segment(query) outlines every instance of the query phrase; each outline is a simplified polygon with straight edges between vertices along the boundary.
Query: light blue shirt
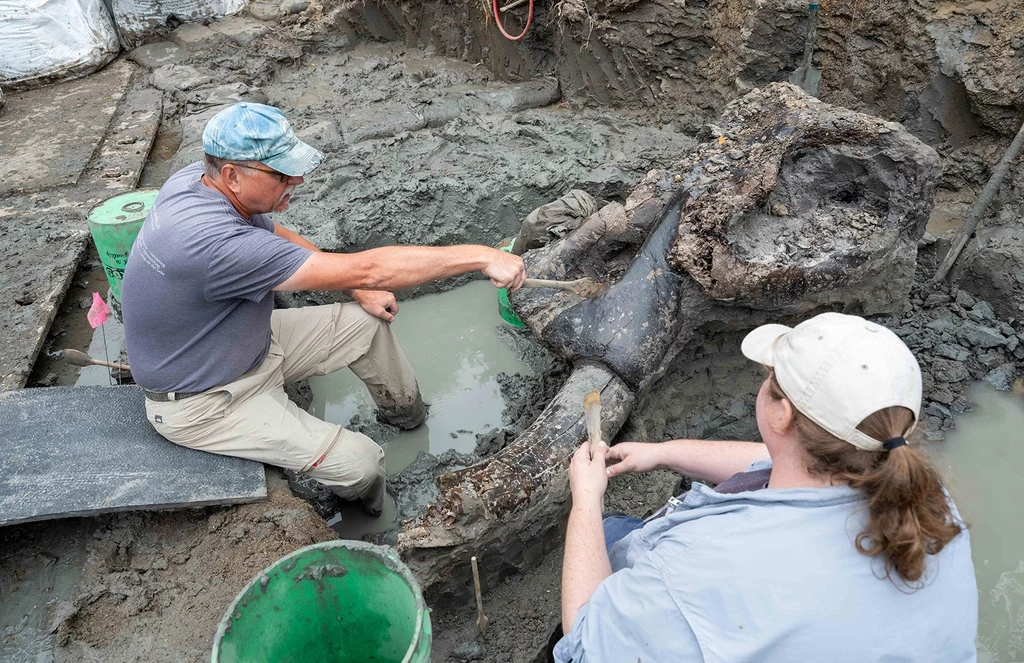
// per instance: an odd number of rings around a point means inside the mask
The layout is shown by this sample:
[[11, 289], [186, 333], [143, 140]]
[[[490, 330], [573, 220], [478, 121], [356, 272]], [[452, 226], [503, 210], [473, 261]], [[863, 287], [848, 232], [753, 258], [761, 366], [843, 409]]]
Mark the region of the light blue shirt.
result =
[[937, 555], [929, 557], [921, 587], [914, 592], [897, 578], [897, 585], [885, 577], [882, 561], [857, 552], [853, 543], [867, 522], [867, 504], [863, 492], [844, 486], [753, 491], [722, 495], [703, 484], [696, 483], [670, 514], [650, 521], [615, 545], [610, 553], [614, 572], [599, 587], [578, 614], [571, 632], [560, 641], [553, 652], [558, 663], [643, 663], [704, 661], [711, 663], [920, 661], [928, 663], [974, 661], [979, 601], [966, 529]]

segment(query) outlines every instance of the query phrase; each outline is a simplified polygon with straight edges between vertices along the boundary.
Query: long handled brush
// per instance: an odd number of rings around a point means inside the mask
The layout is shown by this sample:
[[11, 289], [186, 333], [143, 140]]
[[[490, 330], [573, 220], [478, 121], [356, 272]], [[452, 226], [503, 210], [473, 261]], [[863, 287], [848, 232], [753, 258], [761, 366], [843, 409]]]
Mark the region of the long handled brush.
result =
[[523, 287], [537, 288], [548, 288], [569, 291], [574, 293], [583, 298], [592, 298], [601, 292], [603, 285], [589, 278], [582, 278], [571, 281], [563, 281], [539, 279], [527, 278], [523, 284]]

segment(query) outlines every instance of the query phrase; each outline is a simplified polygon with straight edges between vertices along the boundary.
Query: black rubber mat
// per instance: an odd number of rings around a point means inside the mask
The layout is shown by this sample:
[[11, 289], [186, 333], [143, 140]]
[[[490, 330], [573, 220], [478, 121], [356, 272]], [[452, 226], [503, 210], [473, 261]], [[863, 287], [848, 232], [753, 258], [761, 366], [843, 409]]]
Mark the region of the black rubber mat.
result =
[[248, 502], [267, 497], [264, 470], [262, 463], [186, 449], [164, 439], [155, 432], [145, 418], [143, 392], [136, 386], [103, 387], [94, 386], [27, 389], [0, 393], [0, 525], [46, 519], [131, 510], [159, 509]]

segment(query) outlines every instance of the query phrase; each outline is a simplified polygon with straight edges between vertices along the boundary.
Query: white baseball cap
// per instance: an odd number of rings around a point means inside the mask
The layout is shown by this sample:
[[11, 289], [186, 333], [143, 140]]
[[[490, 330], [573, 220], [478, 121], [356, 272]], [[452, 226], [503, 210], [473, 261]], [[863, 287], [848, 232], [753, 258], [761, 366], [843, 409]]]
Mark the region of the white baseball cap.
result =
[[902, 406], [914, 412], [914, 426], [919, 418], [922, 395], [922, 377], [917, 360], [900, 338], [887, 328], [856, 316], [830, 312], [821, 314], [792, 327], [776, 324], [767, 324], [753, 330], [743, 340], [741, 350], [747, 358], [773, 368], [779, 385], [797, 410], [831, 434], [861, 449], [874, 451], [882, 448], [884, 440], [876, 440], [856, 428], [870, 414], [891, 406]]

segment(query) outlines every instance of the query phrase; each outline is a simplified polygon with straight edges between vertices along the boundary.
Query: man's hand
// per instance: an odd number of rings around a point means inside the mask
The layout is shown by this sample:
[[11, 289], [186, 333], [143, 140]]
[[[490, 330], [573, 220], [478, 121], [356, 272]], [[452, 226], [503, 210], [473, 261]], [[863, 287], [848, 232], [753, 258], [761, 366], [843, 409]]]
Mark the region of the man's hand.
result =
[[595, 507], [600, 511], [608, 481], [608, 477], [606, 471], [605, 458], [608, 448], [604, 441], [598, 444], [592, 458], [589, 449], [589, 442], [585, 442], [573, 455], [569, 469], [570, 486], [573, 500], [573, 506], [590, 507]]
[[611, 477], [630, 472], [642, 473], [652, 471], [662, 466], [661, 452], [664, 450], [660, 444], [652, 443], [620, 442], [609, 450], [607, 456], [609, 463], [606, 474]]
[[525, 266], [521, 257], [507, 252], [494, 249], [486, 268], [482, 270], [485, 275], [489, 277], [492, 283], [499, 288], [507, 288], [510, 292], [514, 292], [522, 285], [526, 278]]
[[390, 324], [398, 313], [399, 309], [397, 301], [392, 292], [381, 290], [353, 290], [351, 293], [352, 298], [361, 305], [364, 310], [374, 316], [382, 319]]

